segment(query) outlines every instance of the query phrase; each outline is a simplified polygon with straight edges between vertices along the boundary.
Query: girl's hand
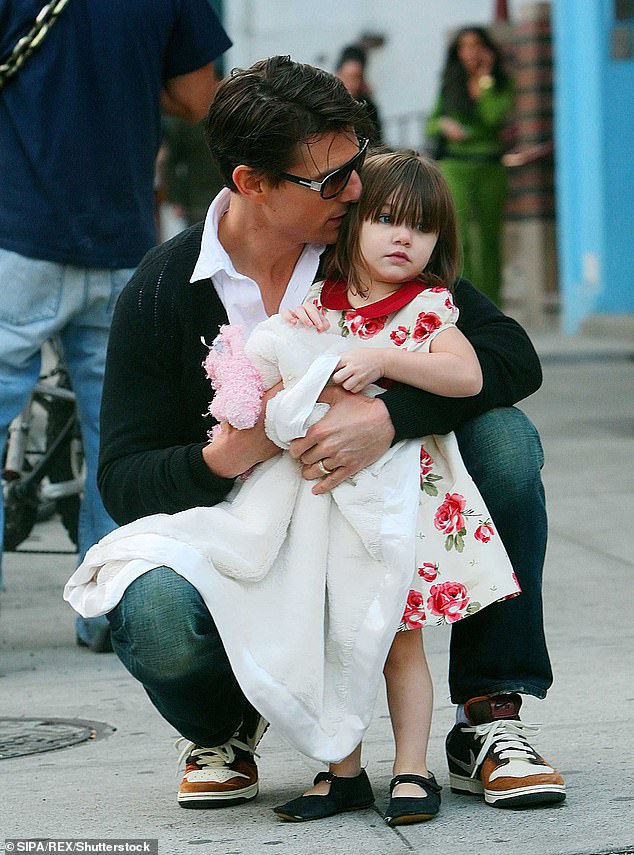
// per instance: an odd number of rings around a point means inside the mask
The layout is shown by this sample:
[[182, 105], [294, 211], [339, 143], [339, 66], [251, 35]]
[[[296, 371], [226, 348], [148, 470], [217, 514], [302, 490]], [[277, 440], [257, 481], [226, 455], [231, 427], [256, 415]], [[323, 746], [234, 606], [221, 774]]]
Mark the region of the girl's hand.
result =
[[384, 348], [362, 348], [357, 350], [343, 353], [336, 370], [332, 375], [332, 379], [335, 384], [342, 385], [344, 389], [354, 393], [360, 392], [373, 382], [384, 376]]
[[295, 325], [299, 322], [309, 328], [314, 328], [319, 332], [324, 332], [330, 328], [330, 324], [320, 309], [313, 303], [306, 303], [294, 309], [285, 309], [280, 312], [282, 319], [291, 325]]

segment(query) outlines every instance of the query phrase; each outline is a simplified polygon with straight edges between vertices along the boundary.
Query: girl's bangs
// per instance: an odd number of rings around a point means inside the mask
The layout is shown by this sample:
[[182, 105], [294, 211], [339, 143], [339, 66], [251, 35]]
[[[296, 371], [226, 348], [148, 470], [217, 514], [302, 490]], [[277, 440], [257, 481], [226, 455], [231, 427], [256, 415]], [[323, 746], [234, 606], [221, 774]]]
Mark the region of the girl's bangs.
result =
[[[428, 170], [418, 157], [408, 157], [406, 161], [391, 163], [388, 176], [384, 174], [368, 194], [368, 209], [363, 218], [376, 221], [387, 203], [389, 204], [392, 221], [398, 225], [404, 223], [413, 228], [421, 225], [425, 231], [439, 233], [446, 219], [446, 212], [444, 208], [444, 195], [440, 192], [435, 175]], [[370, 190], [365, 183], [367, 179], [363, 178], [365, 191]]]

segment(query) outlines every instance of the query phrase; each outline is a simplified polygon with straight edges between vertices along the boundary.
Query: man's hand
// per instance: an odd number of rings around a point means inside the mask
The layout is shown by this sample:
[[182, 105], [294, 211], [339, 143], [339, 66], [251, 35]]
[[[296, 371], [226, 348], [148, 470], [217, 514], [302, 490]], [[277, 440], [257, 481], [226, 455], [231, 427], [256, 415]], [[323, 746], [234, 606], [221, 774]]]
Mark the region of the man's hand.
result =
[[208, 445], [203, 450], [203, 457], [210, 471], [222, 478], [235, 478], [255, 465], [271, 458], [280, 453], [281, 449], [268, 438], [264, 430], [264, 421], [267, 402], [283, 388], [283, 383], [279, 383], [265, 393], [262, 399], [262, 410], [257, 423], [253, 428], [239, 430], [226, 423], [222, 424], [222, 432]]
[[[290, 447], [290, 454], [303, 463], [303, 477], [308, 480], [320, 479], [311, 492], [317, 495], [325, 493], [377, 460], [389, 449], [395, 433], [387, 409], [380, 399], [350, 393], [338, 386], [327, 386], [319, 400], [331, 404], [331, 410], [307, 432], [306, 437], [294, 440]], [[319, 463], [327, 470], [331, 470], [330, 474], [324, 475]]]

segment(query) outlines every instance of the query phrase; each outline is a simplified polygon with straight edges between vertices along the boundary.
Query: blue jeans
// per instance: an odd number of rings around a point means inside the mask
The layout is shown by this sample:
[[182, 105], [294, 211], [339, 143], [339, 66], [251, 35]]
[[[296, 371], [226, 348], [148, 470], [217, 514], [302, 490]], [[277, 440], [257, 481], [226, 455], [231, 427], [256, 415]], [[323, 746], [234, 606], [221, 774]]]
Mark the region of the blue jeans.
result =
[[[81, 559], [88, 548], [116, 526], [105, 510], [96, 486], [99, 414], [108, 335], [115, 303], [121, 291], [134, 271], [130, 269], [113, 270], [80, 268], [26, 257], [0, 248], [0, 282], [3, 288], [0, 303], [0, 456], [4, 454], [8, 425], [25, 405], [40, 373], [42, 344], [54, 335], [58, 337], [77, 399], [86, 465], [86, 484], [81, 506], [79, 526], [79, 550]], [[4, 525], [2, 502], [0, 497], [0, 548]]]
[[547, 539], [547, 520], [541, 472], [543, 453], [538, 433], [528, 418], [516, 408], [502, 408], [465, 423], [456, 433], [463, 459], [485, 501], [506, 548], [522, 589], [520, 597], [492, 605], [452, 627], [450, 649], [449, 683], [452, 701], [460, 704], [481, 694], [515, 691], [543, 698], [552, 683], [552, 673], [544, 634], [542, 600], [542, 575]]
[[[477, 695], [495, 691], [518, 691], [543, 697], [552, 680], [542, 625], [541, 583], [546, 535], [546, 518], [541, 480], [542, 448], [535, 428], [518, 409], [506, 408], [490, 412], [466, 424], [458, 434], [465, 461], [479, 487], [508, 550], [524, 592], [520, 597], [492, 606], [452, 627], [450, 678], [452, 698], [457, 704]], [[229, 665], [218, 631], [198, 592], [174, 571], [161, 566], [138, 578], [127, 590], [118, 606], [109, 615], [113, 648], [129, 672], [140, 681], [157, 709], [183, 736], [200, 745], [211, 746], [227, 741], [240, 723], [246, 703]]]

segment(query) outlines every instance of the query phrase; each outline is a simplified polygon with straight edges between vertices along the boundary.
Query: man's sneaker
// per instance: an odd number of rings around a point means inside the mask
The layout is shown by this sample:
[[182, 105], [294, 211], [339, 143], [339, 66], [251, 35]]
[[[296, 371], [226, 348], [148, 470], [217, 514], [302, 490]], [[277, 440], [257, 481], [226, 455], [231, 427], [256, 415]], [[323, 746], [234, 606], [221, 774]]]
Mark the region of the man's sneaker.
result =
[[200, 747], [184, 739], [177, 740], [177, 747], [182, 748], [179, 764], [185, 759], [185, 773], [178, 790], [177, 799], [180, 806], [186, 808], [211, 808], [235, 805], [254, 799], [258, 793], [258, 771], [249, 745], [234, 737], [223, 744], [209, 748]]
[[483, 795], [487, 804], [502, 808], [521, 808], [561, 802], [565, 799], [565, 784], [562, 776], [539, 755], [527, 741], [540, 730], [537, 726], [527, 724], [519, 720], [521, 697], [516, 694], [472, 698], [465, 705], [465, 711], [469, 724], [456, 724], [447, 737], [446, 748], [451, 789], [454, 793]]
[[243, 722], [236, 734], [236, 738], [247, 744], [249, 752], [253, 755], [257, 756], [256, 750], [258, 745], [269, 726], [268, 721], [261, 716], [259, 712], [247, 702], [246, 708], [243, 717]]
[[178, 765], [185, 759], [185, 774], [178, 791], [177, 799], [180, 806], [187, 808], [209, 808], [235, 805], [254, 799], [258, 793], [258, 773], [254, 758], [257, 754], [256, 749], [268, 726], [268, 722], [247, 702], [242, 724], [231, 739], [221, 745], [206, 749], [182, 738], [176, 743], [181, 752]]

